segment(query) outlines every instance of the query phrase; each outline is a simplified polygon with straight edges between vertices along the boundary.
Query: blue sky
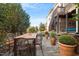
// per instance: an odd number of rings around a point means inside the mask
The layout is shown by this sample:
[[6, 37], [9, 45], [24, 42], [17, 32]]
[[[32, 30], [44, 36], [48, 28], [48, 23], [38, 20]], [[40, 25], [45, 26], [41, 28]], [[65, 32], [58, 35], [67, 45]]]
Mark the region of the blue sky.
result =
[[30, 15], [30, 18], [31, 26], [39, 26], [39, 25], [41, 22], [44, 23], [46, 22], [46, 15], [47, 17], [49, 10], [50, 12], [51, 7], [52, 9], [54, 5], [53, 3], [23, 3], [25, 4], [21, 4], [23, 9]]

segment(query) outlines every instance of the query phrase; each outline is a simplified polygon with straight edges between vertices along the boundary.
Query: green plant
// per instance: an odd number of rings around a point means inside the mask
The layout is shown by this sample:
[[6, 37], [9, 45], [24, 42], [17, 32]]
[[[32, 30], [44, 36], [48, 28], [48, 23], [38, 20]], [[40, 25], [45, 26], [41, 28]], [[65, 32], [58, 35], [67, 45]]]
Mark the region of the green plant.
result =
[[29, 18], [30, 20], [30, 15], [27, 14], [23, 9], [20, 3], [5, 3], [7, 4], [0, 3], [0, 30], [4, 31], [8, 33], [15, 33], [13, 34], [18, 33], [25, 33], [26, 29], [30, 26], [30, 22]]
[[59, 37], [59, 42], [63, 44], [70, 45], [75, 45], [76, 44], [76, 40], [72, 37], [68, 35], [63, 35]]
[[45, 33], [43, 32], [41, 32], [44, 37], [45, 35]]
[[27, 29], [27, 32], [32, 33], [38, 32], [37, 31], [35, 27], [30, 27]]
[[6, 37], [6, 33], [0, 33], [0, 45], [3, 44], [4, 41]]
[[50, 34], [51, 37], [55, 37], [55, 32], [51, 31]]
[[41, 23], [40, 22], [39, 29], [41, 31], [45, 31], [45, 24]]

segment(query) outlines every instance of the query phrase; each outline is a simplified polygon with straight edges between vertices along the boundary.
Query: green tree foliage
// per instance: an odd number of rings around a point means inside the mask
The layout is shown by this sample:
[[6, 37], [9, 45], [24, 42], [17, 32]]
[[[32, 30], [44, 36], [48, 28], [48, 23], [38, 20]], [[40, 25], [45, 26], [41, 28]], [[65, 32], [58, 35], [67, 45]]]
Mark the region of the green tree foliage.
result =
[[36, 28], [36, 33], [38, 31], [38, 27], [36, 25], [35, 30]]
[[6, 36], [6, 33], [2, 32], [0, 34], [0, 46], [2, 43], [2, 41], [3, 43]]
[[[76, 8], [78, 8], [78, 14], [73, 14], [72, 16], [74, 17], [70, 18], [70, 20], [75, 20], [76, 21], [77, 19], [78, 23], [79, 23], [79, 3], [75, 3]], [[79, 29], [79, 27], [78, 28]], [[79, 30], [78, 31], [79, 32]], [[78, 25], [79, 25], [79, 24]]]
[[27, 30], [27, 32], [32, 33], [34, 33], [38, 31], [37, 28], [37, 27], [30, 26]]
[[1, 2], [0, 7], [0, 30], [2, 30], [6, 32], [12, 33], [21, 32], [19, 33], [25, 32], [27, 28], [28, 28], [30, 24], [29, 20], [30, 16], [26, 13], [25, 12], [22, 8], [20, 4], [15, 3], [11, 4], [13, 3], [9, 3], [3, 4]]
[[30, 16], [26, 13], [25, 12], [22, 8], [20, 4], [18, 3], [19, 4], [15, 3], [4, 3], [6, 4], [0, 3], [0, 41], [1, 43], [4, 38], [7, 32], [8, 33], [14, 33], [12, 34], [18, 33], [22, 34], [22, 33], [27, 31], [25, 30], [29, 27], [30, 23], [29, 20]]
[[[72, 20], [79, 20], [79, 12], [78, 10], [78, 14], [72, 14], [73, 17], [69, 19]], [[76, 8], [78, 8], [79, 10], [79, 3], [75, 3]]]
[[75, 3], [77, 9], [78, 7], [79, 9], [79, 3]]
[[39, 28], [40, 31], [44, 31], [45, 29], [45, 25], [42, 23], [40, 23]]

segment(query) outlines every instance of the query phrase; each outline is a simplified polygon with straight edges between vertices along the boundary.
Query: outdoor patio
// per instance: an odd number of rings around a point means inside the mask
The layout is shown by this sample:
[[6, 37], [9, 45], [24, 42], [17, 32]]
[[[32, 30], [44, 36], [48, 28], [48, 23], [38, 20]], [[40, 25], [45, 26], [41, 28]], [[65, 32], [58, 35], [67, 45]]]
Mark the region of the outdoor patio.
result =
[[[55, 46], [52, 46], [50, 43], [50, 39], [45, 39], [47, 38], [43, 37], [42, 44], [42, 51], [39, 45], [36, 46], [36, 56], [58, 56], [59, 55], [58, 48], [58, 41]], [[14, 52], [7, 50], [7, 52], [2, 55], [4, 56], [14, 56]], [[43, 49], [43, 54], [42, 52]], [[5, 48], [5, 50], [6, 50], [6, 49]]]
[[[27, 44], [26, 47], [25, 47], [25, 45], [23, 46], [22, 47], [20, 45], [16, 45], [14, 44], [14, 46], [13, 46], [13, 43], [12, 46], [9, 45], [9, 46], [7, 46], [7, 49], [4, 47], [6, 49], [2, 50], [2, 52], [5, 52], [1, 56], [14, 56], [15, 55], [15, 56], [19, 56], [20, 55], [20, 56], [60, 56], [60, 53], [59, 53], [59, 43], [58, 43], [59, 42], [58, 40], [60, 39], [58, 37], [60, 37], [58, 35], [56, 37], [57, 38], [56, 45], [51, 45], [50, 38], [47, 39], [46, 38], [44, 35], [42, 40], [42, 49], [41, 49], [40, 45], [35, 45], [33, 46], [33, 43], [30, 42], [31, 43], [31, 45], [27, 47]], [[21, 42], [20, 40], [16, 42], [22, 43], [22, 41], [24, 42], [24, 39], [27, 41], [27, 39], [25, 39], [25, 38], [28, 38], [29, 37], [29, 40], [30, 40], [31, 36], [29, 36], [27, 37], [27, 36], [25, 36], [26, 34], [19, 36], [16, 37], [17, 39], [21, 39], [22, 38]], [[20, 50], [17, 49], [21, 49], [17, 47], [21, 47], [21, 48], [24, 47], [24, 48], [29, 48], [25, 50], [22, 50], [20, 51]], [[21, 53], [21, 55], [20, 54], [15, 55], [15, 53], [17, 52], [17, 53]], [[32, 37], [34, 36], [35, 37], [36, 34], [35, 34]], [[15, 48], [15, 45], [17, 48]], [[25, 43], [23, 43], [24, 45]], [[16, 52], [15, 50], [17, 50]], [[27, 52], [29, 53], [27, 54]], [[23, 53], [24, 55], [22, 55]], [[31, 48], [32, 45], [32, 48]], [[24, 39], [23, 38], [24, 37]], [[16, 43], [14, 42], [14, 43]], [[35, 47], [37, 47], [35, 48]], [[21, 51], [23, 51], [21, 52]], [[34, 47], [34, 48], [33, 48]], [[14, 49], [14, 50], [13, 50]], [[30, 50], [29, 49], [30, 49]], [[1, 54], [1, 53], [0, 53]], [[32, 53], [32, 54], [31, 53]], [[77, 56], [77, 55], [76, 56]]]
[[[0, 56], [76, 56], [78, 55], [79, 57], [79, 20], [78, 22], [79, 17], [77, 16], [79, 16], [78, 10], [79, 4], [69, 3], [64, 3], [48, 4], [50, 3], [44, 4], [38, 4], [41, 9], [38, 9], [38, 8], [37, 4], [35, 4], [33, 3], [34, 6], [37, 7], [37, 10], [35, 7], [35, 10], [31, 9], [33, 11], [31, 11], [27, 8], [23, 8], [28, 4], [20, 4], [16, 3], [14, 4], [0, 4], [1, 8], [0, 7], [1, 12], [0, 17], [1, 21], [0, 22]], [[41, 15], [43, 19], [44, 17], [45, 15], [45, 20], [41, 19]], [[44, 13], [40, 11], [45, 10], [44, 11]], [[53, 8], [52, 5], [55, 5]], [[48, 5], [48, 9], [47, 7]], [[14, 10], [13, 8], [14, 6]], [[50, 8], [51, 6], [51, 10]], [[49, 8], [49, 12], [48, 10]], [[77, 13], [78, 15], [76, 15]], [[25, 10], [26, 9], [28, 10]], [[39, 13], [40, 12], [40, 15]], [[45, 14], [46, 13], [48, 14]], [[30, 19], [31, 18], [33, 19]], [[33, 21], [30, 21], [31, 20]]]
[[42, 43], [43, 50], [43, 54], [42, 54], [41, 50], [39, 46], [37, 46], [37, 54], [35, 55], [40, 56], [41, 56], [44, 54], [44, 56], [58, 56], [59, 55], [58, 48], [58, 41], [57, 44], [54, 46], [53, 47], [50, 43], [50, 39], [45, 39], [45, 38], [44, 36]]

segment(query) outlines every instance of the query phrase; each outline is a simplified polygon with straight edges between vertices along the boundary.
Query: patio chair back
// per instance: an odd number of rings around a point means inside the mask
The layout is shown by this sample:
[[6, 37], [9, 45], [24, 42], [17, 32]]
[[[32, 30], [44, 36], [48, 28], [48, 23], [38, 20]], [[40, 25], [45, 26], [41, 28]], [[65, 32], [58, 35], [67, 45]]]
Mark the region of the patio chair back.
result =
[[16, 46], [17, 44], [17, 55], [22, 56], [33, 56], [34, 55], [34, 51], [32, 50], [34, 50], [34, 46], [32, 40], [20, 39], [18, 40]]
[[36, 40], [36, 45], [42, 45], [42, 41], [43, 37], [41, 33], [39, 33], [38, 35], [37, 33]]
[[42, 55], [44, 55], [43, 52], [42, 44], [43, 36], [41, 33], [38, 33], [36, 37], [36, 45], [39, 45], [41, 49]]

